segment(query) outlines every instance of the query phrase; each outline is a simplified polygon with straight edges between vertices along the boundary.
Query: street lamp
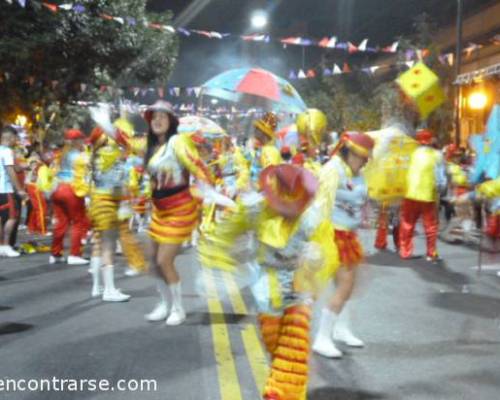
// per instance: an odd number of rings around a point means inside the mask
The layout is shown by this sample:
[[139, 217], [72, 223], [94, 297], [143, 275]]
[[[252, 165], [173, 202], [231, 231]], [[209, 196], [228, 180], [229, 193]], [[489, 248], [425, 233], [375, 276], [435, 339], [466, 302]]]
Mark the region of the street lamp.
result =
[[265, 27], [267, 25], [268, 21], [268, 17], [266, 12], [262, 10], [257, 10], [252, 13], [251, 18], [251, 24], [253, 28], [257, 29], [261, 29]]
[[488, 100], [487, 96], [484, 92], [480, 91], [476, 91], [476, 92], [471, 93], [468, 98], [468, 104], [470, 109], [475, 110], [482, 110], [484, 109], [486, 105]]

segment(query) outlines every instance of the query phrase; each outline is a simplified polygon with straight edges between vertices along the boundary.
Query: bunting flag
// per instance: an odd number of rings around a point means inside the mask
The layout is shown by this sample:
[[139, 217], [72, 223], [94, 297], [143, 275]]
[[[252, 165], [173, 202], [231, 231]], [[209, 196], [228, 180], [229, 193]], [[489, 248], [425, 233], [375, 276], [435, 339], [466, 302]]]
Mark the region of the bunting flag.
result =
[[337, 43], [337, 39], [336, 37], [332, 37], [330, 38], [326, 37], [322, 39], [318, 44], [319, 47], [330, 48], [335, 48]]
[[344, 63], [342, 72], [345, 73], [350, 73], [352, 72], [348, 64], [346, 63]]
[[332, 74], [333, 72], [333, 75], [341, 74], [342, 72], [342, 71], [338, 65], [336, 64], [334, 64]]
[[80, 89], [83, 94], [86, 90], [87, 86], [87, 85], [83, 83], [80, 84]]
[[308, 78], [312, 78], [316, 77], [316, 71], [315, 73], [314, 69], [309, 69], [307, 72], [306, 77]]
[[162, 87], [158, 87], [158, 95], [160, 98], [164, 98], [164, 88]]
[[43, 2], [42, 5], [54, 13], [56, 13], [58, 10], [58, 6], [55, 4], [54, 4]]
[[307, 77], [303, 70], [301, 69], [300, 69], [297, 75], [297, 78], [300, 79], [305, 79]]
[[198, 97], [199, 97], [201, 93], [202, 88], [200, 87], [196, 87], [194, 88], [195, 96]]
[[[26, 0], [18, 0], [18, 4], [22, 7], [25, 8], [26, 6]], [[12, 2], [8, 2], [11, 4], [12, 4]]]
[[358, 51], [362, 51], [363, 52], [367, 50], [368, 39], [364, 39], [358, 46]]
[[351, 43], [352, 42], [347, 42], [347, 47], [349, 55], [350, 54], [358, 52], [358, 48]]

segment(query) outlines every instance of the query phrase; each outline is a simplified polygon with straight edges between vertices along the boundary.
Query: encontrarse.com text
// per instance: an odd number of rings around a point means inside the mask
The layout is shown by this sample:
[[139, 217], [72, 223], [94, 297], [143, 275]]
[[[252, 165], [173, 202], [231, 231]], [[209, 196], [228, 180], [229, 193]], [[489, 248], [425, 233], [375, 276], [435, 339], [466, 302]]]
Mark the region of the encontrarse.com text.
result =
[[143, 392], [158, 391], [157, 381], [153, 379], [119, 379], [114, 383], [106, 379], [67, 379], [52, 377], [53, 378], [29, 379], [20, 379], [0, 378], [0, 392], [22, 392], [26, 391], [35, 392], [98, 392], [121, 391]]

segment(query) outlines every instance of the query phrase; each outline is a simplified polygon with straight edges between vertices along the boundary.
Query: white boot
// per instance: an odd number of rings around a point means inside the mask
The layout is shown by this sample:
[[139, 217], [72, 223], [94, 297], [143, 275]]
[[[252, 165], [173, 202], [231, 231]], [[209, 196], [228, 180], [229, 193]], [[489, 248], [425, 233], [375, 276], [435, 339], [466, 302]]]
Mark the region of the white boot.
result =
[[327, 308], [323, 308], [321, 312], [321, 316], [320, 321], [319, 328], [312, 347], [313, 351], [325, 357], [332, 358], [341, 358], [343, 354], [339, 349], [337, 349], [332, 339], [332, 331], [334, 327], [337, 318], [337, 314]]
[[350, 328], [351, 322], [351, 317], [350, 306], [347, 302], [344, 307], [339, 316], [333, 332], [333, 336], [334, 340], [342, 341], [347, 345], [351, 347], [364, 347], [364, 342], [358, 338], [352, 333]]
[[174, 284], [170, 284], [169, 286], [172, 296], [172, 307], [171, 312], [169, 316], [166, 321], [167, 325], [173, 326], [182, 324], [186, 320], [186, 315], [182, 305], [181, 281]]
[[168, 315], [168, 299], [170, 290], [168, 286], [163, 279], [159, 278], [157, 284], [157, 290], [160, 295], [160, 300], [155, 307], [151, 313], [145, 315], [145, 319], [151, 322], [161, 321], [166, 319]]
[[132, 296], [121, 293], [119, 289], [115, 288], [114, 281], [114, 268], [112, 265], [102, 266], [103, 277], [104, 279], [104, 290], [102, 298], [103, 301], [116, 302], [121, 302], [128, 301]]
[[92, 286], [91, 297], [98, 297], [103, 294], [103, 289], [101, 285], [101, 257], [91, 257], [90, 266], [90, 272], [92, 276]]

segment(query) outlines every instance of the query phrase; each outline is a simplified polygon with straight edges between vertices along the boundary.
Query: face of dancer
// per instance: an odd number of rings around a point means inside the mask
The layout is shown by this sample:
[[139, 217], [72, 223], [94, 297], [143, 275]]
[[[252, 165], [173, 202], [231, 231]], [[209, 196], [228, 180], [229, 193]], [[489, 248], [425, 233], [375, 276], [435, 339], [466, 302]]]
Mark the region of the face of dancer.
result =
[[352, 151], [349, 151], [347, 159], [347, 163], [351, 169], [351, 170], [354, 175], [358, 175], [361, 170], [366, 164], [368, 160], [368, 158], [364, 157], [358, 155]]
[[170, 127], [170, 121], [168, 113], [161, 111], [157, 111], [153, 113], [151, 124], [151, 128], [154, 135], [159, 136], [165, 136], [168, 131]]
[[257, 129], [255, 129], [254, 135], [255, 141], [254, 143], [256, 148], [261, 147], [268, 143], [270, 140], [270, 138], [264, 133]]

